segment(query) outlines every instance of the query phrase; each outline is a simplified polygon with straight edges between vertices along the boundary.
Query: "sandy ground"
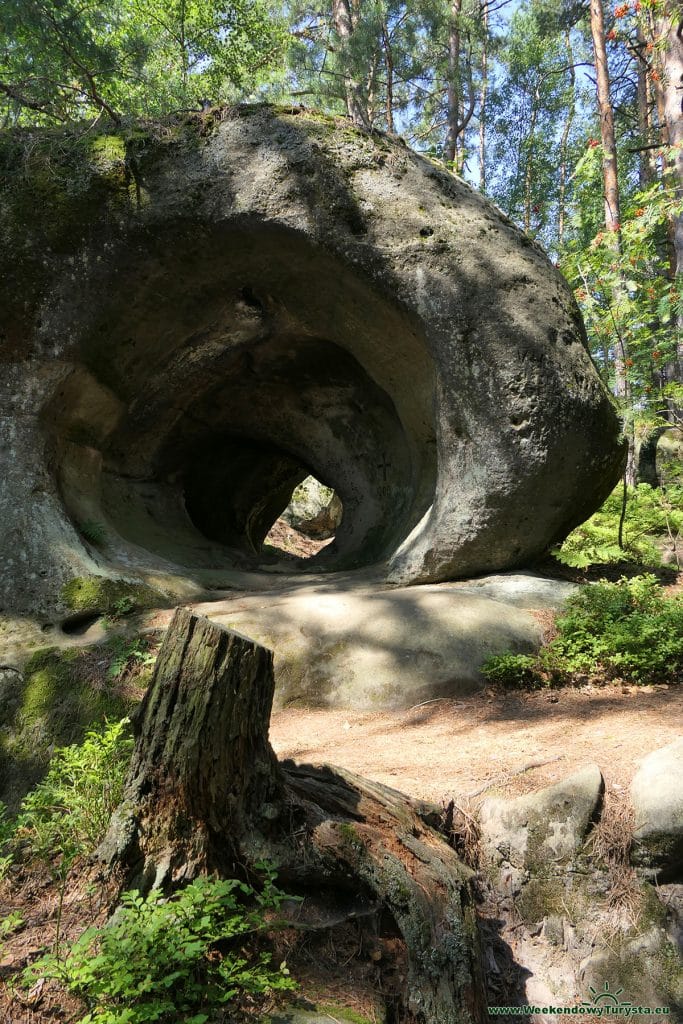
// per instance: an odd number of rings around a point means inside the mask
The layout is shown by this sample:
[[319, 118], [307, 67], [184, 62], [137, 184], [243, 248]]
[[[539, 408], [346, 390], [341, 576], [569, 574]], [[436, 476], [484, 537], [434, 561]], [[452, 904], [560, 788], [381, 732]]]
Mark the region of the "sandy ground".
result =
[[520, 794], [552, 783], [593, 761], [599, 765], [610, 788], [627, 787], [641, 758], [683, 734], [683, 689], [663, 686], [628, 687], [613, 686], [523, 693], [486, 692], [452, 701], [439, 700], [406, 711], [377, 713], [324, 710], [283, 709], [272, 716], [270, 738], [278, 757], [313, 763], [330, 762], [412, 795], [439, 803], [481, 797], [491, 793]]

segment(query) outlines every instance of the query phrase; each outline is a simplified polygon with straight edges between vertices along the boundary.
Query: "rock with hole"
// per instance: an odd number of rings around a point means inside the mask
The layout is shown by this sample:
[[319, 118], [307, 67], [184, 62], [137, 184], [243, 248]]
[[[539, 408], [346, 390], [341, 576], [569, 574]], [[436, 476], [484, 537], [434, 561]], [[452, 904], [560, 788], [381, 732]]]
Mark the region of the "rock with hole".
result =
[[28, 612], [55, 605], [64, 582], [97, 574], [140, 578], [178, 593], [234, 583], [233, 570], [257, 570], [263, 539], [302, 479], [311, 474], [338, 494], [345, 511], [333, 542], [316, 557], [314, 566], [331, 571], [376, 565], [379, 575], [396, 583], [434, 582], [520, 566], [559, 539], [600, 505], [619, 476], [623, 455], [617, 415], [591, 361], [578, 308], [564, 279], [539, 247], [461, 179], [393, 139], [312, 112], [261, 105], [215, 111], [215, 115], [102, 131], [117, 136], [116, 159], [102, 160], [101, 133], [55, 141], [54, 133], [17, 132], [4, 156], [0, 217], [1, 395], [0, 599]]

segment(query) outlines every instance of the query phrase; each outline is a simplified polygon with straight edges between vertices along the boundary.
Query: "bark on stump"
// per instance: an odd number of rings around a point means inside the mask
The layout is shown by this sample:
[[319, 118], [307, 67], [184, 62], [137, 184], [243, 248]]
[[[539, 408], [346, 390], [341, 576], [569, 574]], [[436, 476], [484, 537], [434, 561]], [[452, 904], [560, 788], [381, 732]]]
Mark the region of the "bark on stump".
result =
[[100, 859], [122, 871], [127, 885], [176, 885], [201, 873], [216, 872], [227, 877], [248, 874], [261, 859], [274, 863], [281, 887], [318, 895], [322, 886], [347, 895], [356, 912], [360, 900], [378, 929], [402, 937], [407, 963], [397, 1020], [425, 1024], [460, 1024], [484, 1019], [471, 872], [428, 822], [433, 809], [400, 793], [337, 768], [278, 763], [267, 739], [274, 687], [271, 652], [240, 635], [178, 609], [162, 646], [150, 688], [135, 718], [136, 744], [123, 798], [99, 852]]

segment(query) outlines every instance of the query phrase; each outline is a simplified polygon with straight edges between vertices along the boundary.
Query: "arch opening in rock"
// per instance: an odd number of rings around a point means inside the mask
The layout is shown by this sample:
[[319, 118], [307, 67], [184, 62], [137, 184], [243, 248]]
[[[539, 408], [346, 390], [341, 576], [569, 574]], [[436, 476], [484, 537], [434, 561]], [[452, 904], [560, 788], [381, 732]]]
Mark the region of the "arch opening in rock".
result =
[[328, 487], [313, 475], [309, 475], [293, 489], [287, 506], [274, 522], [264, 540], [262, 551], [267, 554], [274, 553], [302, 559], [312, 559], [329, 547], [328, 555], [332, 553], [335, 536], [343, 520], [343, 503], [334, 489]]
[[[49, 433], [58, 438], [56, 459], [62, 494], [74, 522], [94, 521], [105, 524], [112, 561], [151, 567], [159, 558], [213, 584], [215, 575], [233, 567], [257, 570], [274, 559], [264, 540], [303, 479], [312, 476], [332, 490], [343, 508], [332, 542], [308, 559], [311, 568], [332, 571], [359, 568], [387, 560], [429, 508], [436, 472], [434, 425], [430, 413], [434, 369], [416, 325], [398, 307], [328, 255], [321, 254], [294, 232], [258, 227], [171, 240], [148, 240], [138, 251], [138, 265], [120, 269], [116, 282], [108, 282], [102, 330], [92, 327], [81, 343], [81, 359], [47, 411]], [[154, 290], [149, 287], [150, 266], [154, 266]], [[291, 558], [291, 569], [308, 568]], [[310, 280], [323, 283], [311, 293]]]

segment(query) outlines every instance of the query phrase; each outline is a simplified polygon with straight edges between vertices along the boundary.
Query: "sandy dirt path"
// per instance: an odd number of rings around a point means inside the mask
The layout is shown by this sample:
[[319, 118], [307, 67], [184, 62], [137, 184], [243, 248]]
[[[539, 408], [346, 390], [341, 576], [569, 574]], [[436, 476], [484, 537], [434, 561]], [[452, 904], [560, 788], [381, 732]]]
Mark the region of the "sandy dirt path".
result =
[[437, 701], [405, 711], [376, 713], [327, 710], [284, 709], [273, 714], [270, 738], [278, 757], [307, 762], [335, 764], [415, 796], [438, 802], [463, 799], [486, 786], [486, 793], [521, 793], [552, 783], [590, 762], [597, 762], [611, 788], [627, 787], [641, 758], [683, 734], [683, 689], [663, 686], [633, 687], [612, 686], [512, 694], [489, 691], [452, 701]]

